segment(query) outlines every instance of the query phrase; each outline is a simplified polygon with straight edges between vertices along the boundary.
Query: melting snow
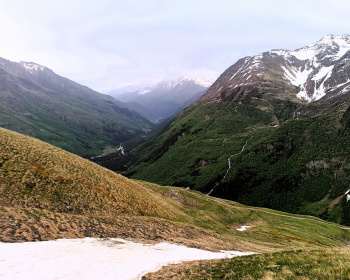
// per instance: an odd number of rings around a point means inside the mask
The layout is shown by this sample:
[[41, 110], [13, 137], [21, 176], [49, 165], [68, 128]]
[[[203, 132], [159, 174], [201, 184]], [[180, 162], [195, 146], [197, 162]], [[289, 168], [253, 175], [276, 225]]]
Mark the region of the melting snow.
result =
[[[283, 77], [294, 85], [301, 88], [297, 94], [297, 98], [305, 100], [309, 102], [318, 100], [325, 96], [330, 89], [323, 84], [331, 77], [334, 65], [323, 67], [322, 65], [329, 65], [329, 62], [337, 60], [344, 56], [350, 49], [350, 35], [345, 35], [337, 36], [329, 35], [311, 45], [293, 51], [278, 49], [280, 50], [271, 50], [268, 54], [282, 56], [288, 65], [282, 67], [284, 72]], [[245, 76], [248, 81], [251, 76], [246, 77], [253, 70], [257, 68], [262, 68], [261, 61], [264, 55], [263, 52], [257, 55], [245, 58], [244, 64], [231, 76], [230, 81], [240, 73], [240, 80], [243, 80]], [[311, 80], [314, 81], [314, 89], [309, 92], [306, 89], [306, 82]], [[341, 93], [347, 92], [348, 86], [341, 91]], [[304, 61], [302, 67], [297, 60]], [[330, 88], [333, 90], [341, 86]], [[292, 66], [298, 63], [298, 67]], [[263, 73], [259, 73], [256, 75], [260, 75]]]
[[331, 48], [333, 53], [334, 54], [326, 56], [327, 58], [331, 58], [331, 60], [335, 60], [341, 58], [350, 48], [350, 42], [349, 37], [345, 35], [338, 36], [328, 35], [311, 45], [294, 51], [291, 51], [290, 54], [301, 60], [311, 59], [316, 57], [319, 54], [326, 50], [326, 48]]
[[[341, 92], [337, 93], [340, 95], [348, 92], [350, 88], [350, 85], [348, 85], [342, 89]], [[348, 82], [342, 84], [337, 87], [338, 88], [346, 84], [347, 83], [349, 83], [350, 81], [346, 81]]]
[[271, 49], [270, 54], [274, 54], [282, 56], [289, 56], [289, 51], [281, 49], [277, 49], [279, 50], [272, 50]]
[[319, 80], [323, 78], [331, 72], [334, 67], [335, 66], [328, 66], [330, 67], [325, 67], [321, 68], [319, 72], [311, 79], [314, 80], [316, 81]]
[[[324, 86], [324, 82], [328, 79], [332, 72], [334, 66], [325, 67], [321, 68], [317, 74], [312, 77], [312, 79], [315, 83], [314, 91], [311, 97], [308, 96], [305, 86], [306, 82], [310, 75], [313, 71], [313, 68], [305, 69], [302, 72], [301, 67], [297, 68], [292, 66], [288, 67], [281, 66], [284, 71], [284, 77], [288, 80], [294, 85], [300, 87], [300, 91], [297, 95], [298, 98], [306, 100], [310, 102], [311, 101], [318, 100], [323, 97], [326, 93], [326, 89]], [[322, 83], [317, 87], [317, 81], [321, 80], [323, 79]]]
[[350, 193], [349, 195], [350, 189], [346, 191], [344, 195], [346, 195], [346, 197], [347, 203], [350, 199]]
[[292, 83], [293, 85], [302, 87], [302, 91], [303, 89], [303, 85], [306, 83], [307, 79], [312, 71], [312, 69], [304, 69], [302, 72], [301, 68], [297, 69], [297, 68], [292, 66], [287, 68], [287, 67], [282, 66], [282, 68], [284, 71], [284, 77]]
[[249, 228], [251, 228], [251, 226], [244, 226], [244, 225], [236, 229], [238, 231], [244, 231], [248, 229]]
[[33, 71], [40, 71], [38, 70], [42, 71], [46, 68], [35, 63], [29, 62], [30, 63], [26, 62], [20, 62], [22, 66], [26, 69], [31, 73], [33, 73]]
[[243, 65], [243, 66], [240, 67], [237, 72], [234, 73], [231, 77], [229, 81], [231, 81], [240, 71], [241, 73], [242, 68], [243, 69], [246, 64], [246, 61]]
[[183, 261], [228, 258], [244, 255], [254, 254], [254, 252], [222, 251], [218, 253], [186, 247], [181, 245], [171, 244], [163, 242], [153, 245], [137, 243], [121, 239], [107, 239], [86, 238], [67, 240], [63, 239], [52, 241], [17, 243], [0, 243], [0, 279], [4, 280], [21, 279], [31, 279], [35, 280], [54, 279], [82, 279], [86, 280], [91, 279], [116, 279], [120, 280], [129, 279], [141, 279], [142, 275], [158, 270], [163, 266], [173, 263], [179, 263]]

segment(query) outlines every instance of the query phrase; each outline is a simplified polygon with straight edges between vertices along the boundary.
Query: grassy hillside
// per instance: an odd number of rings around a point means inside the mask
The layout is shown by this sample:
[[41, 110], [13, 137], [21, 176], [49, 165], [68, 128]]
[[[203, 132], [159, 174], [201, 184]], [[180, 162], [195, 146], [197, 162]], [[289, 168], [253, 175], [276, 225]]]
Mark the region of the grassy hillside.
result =
[[231, 160], [232, 168], [221, 185], [214, 189], [213, 195], [219, 196], [239, 201], [246, 204], [271, 208], [292, 212], [316, 215], [324, 219], [350, 225], [349, 214], [350, 206], [346, 201], [344, 194], [349, 188], [350, 178], [350, 168], [349, 161], [350, 147], [349, 120], [350, 110], [345, 102], [341, 102], [342, 108], [310, 118], [303, 118], [288, 121], [257, 142], [249, 145], [245, 151]]
[[[350, 179], [349, 155], [350, 151], [349, 131], [350, 127], [350, 100], [346, 94], [337, 98], [323, 100], [307, 105], [301, 106], [292, 102], [275, 99], [267, 100], [254, 98], [232, 102], [199, 103], [185, 110], [161, 133], [151, 138], [133, 151], [135, 159], [125, 174], [133, 178], [146, 180], [161, 184], [188, 187], [208, 194], [212, 190], [211, 195], [237, 201], [244, 204], [266, 207], [289, 212], [314, 215], [335, 222], [350, 225], [350, 204], [346, 203], [343, 193], [349, 189]], [[230, 157], [230, 169], [228, 162]]]
[[349, 279], [350, 271], [350, 252], [348, 248], [320, 250], [305, 251], [301, 250], [286, 251], [276, 253], [248, 256], [230, 259], [215, 261], [203, 261], [174, 265], [165, 268], [155, 273], [148, 273], [142, 280], [177, 279], [230, 279], [234, 280], [247, 279], [273, 279], [278, 280], [291, 279]]
[[[271, 210], [248, 207], [237, 203], [206, 196], [198, 192], [172, 187], [162, 187], [155, 184], [138, 181], [132, 181], [88, 161], [40, 141], [1, 128], [0, 133], [0, 240], [4, 242], [45, 240], [88, 236], [133, 238], [150, 241], [163, 240], [182, 243], [191, 246], [209, 249], [229, 249], [268, 252], [285, 249], [342, 246], [350, 240], [349, 231], [335, 224], [326, 223], [318, 219], [305, 216], [296, 216]], [[242, 225], [251, 225], [250, 229], [243, 232], [235, 230]]]
[[271, 110], [261, 110], [255, 106], [254, 102], [241, 102], [241, 104], [230, 102], [222, 103], [200, 104], [194, 107], [190, 107], [181, 112], [177, 117], [162, 133], [151, 138], [145, 144], [138, 147], [132, 152], [136, 158], [136, 162], [132, 163], [126, 174], [133, 178], [146, 180], [166, 185], [173, 185], [193, 188], [205, 192], [209, 191], [213, 186], [222, 179], [228, 167], [227, 160], [230, 155], [239, 152], [246, 141], [252, 134], [257, 139], [279, 122]]

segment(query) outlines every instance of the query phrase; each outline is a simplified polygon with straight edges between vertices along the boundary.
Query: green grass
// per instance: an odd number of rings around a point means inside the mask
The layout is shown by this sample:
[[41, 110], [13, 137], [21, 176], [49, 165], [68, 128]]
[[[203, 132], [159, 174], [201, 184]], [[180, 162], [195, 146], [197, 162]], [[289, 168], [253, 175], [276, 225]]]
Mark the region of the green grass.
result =
[[[212, 194], [242, 202], [246, 204], [277, 209], [289, 212], [317, 215], [324, 219], [347, 224], [345, 212], [348, 205], [344, 203], [344, 199], [336, 201], [348, 188], [350, 167], [347, 160], [350, 148], [348, 136], [342, 133], [345, 128], [340, 125], [342, 117], [340, 113], [331, 113], [308, 119], [296, 120], [287, 122], [257, 143], [248, 146], [245, 152], [232, 159], [233, 167], [223, 184]], [[321, 202], [328, 194], [329, 200]]]
[[187, 267], [186, 269], [178, 279], [271, 279], [280, 280], [295, 279], [350, 279], [350, 248], [336, 248], [338, 249], [316, 250], [307, 251], [301, 250], [288, 251], [269, 254], [255, 255], [236, 258], [228, 260], [223, 260], [212, 262], [203, 262], [193, 267]]
[[229, 156], [240, 151], [245, 142], [253, 135], [255, 142], [265, 133], [265, 129], [269, 129], [274, 117], [272, 113], [259, 110], [251, 104], [242, 104], [228, 103], [220, 104], [214, 103], [201, 106], [193, 110], [189, 108], [182, 112], [168, 128], [164, 133], [158, 136], [154, 136], [147, 142], [134, 150], [132, 154], [139, 155], [138, 164], [131, 167], [126, 174], [133, 178], [151, 181], [161, 184], [189, 187], [203, 191], [209, 191], [214, 184], [222, 179], [228, 166], [227, 161]]

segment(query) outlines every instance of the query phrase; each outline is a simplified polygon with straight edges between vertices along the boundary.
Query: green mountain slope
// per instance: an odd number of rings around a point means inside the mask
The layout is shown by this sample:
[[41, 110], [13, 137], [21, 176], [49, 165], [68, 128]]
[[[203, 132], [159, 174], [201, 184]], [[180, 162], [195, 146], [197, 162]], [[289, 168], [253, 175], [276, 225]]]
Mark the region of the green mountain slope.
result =
[[[278, 114], [259, 110], [249, 102], [202, 105], [190, 108], [175, 120], [164, 133], [154, 138], [134, 151], [136, 154], [144, 152], [139, 164], [132, 165], [128, 172], [132, 177], [155, 182], [193, 188], [212, 195], [238, 201], [246, 204], [277, 209], [290, 212], [316, 215], [325, 219], [348, 224], [347, 214], [350, 208], [343, 195], [349, 187], [349, 154], [350, 150], [349, 127], [350, 104], [347, 96], [333, 105], [333, 111], [309, 118], [291, 119], [274, 128], [274, 120]], [[297, 105], [289, 102], [281, 102], [286, 108], [290, 108], [290, 117]], [[307, 106], [299, 109], [299, 114], [309, 114], [313, 109]], [[210, 112], [215, 112], [215, 117], [210, 117]], [[230, 156], [230, 170], [228, 163]], [[245, 149], [241, 152], [244, 145]]]
[[[344, 51], [339, 55], [340, 48], [332, 48], [328, 44], [334, 37], [328, 36], [313, 45], [292, 52], [281, 50], [272, 51], [241, 59], [225, 71], [200, 100], [180, 113], [163, 131], [132, 151], [133, 158], [125, 175], [138, 179], [142, 179], [162, 184], [189, 187], [211, 195], [234, 200], [250, 205], [267, 207], [289, 212], [310, 214], [341, 223], [350, 224], [348, 217], [349, 207], [343, 194], [349, 189], [349, 115], [350, 109], [348, 81], [349, 79], [348, 62], [350, 43], [350, 36], [335, 38], [344, 41]], [[312, 60], [305, 59], [305, 53], [316, 53]], [[305, 83], [295, 86], [302, 76]]]
[[49, 69], [34, 63], [16, 63], [0, 58], [0, 126], [32, 136], [85, 157], [101, 154], [105, 146], [115, 146], [122, 142], [140, 137], [145, 134], [143, 130], [151, 128], [152, 124], [138, 114], [128, 109], [120, 102], [109, 96], [101, 94], [67, 79], [59, 76]]
[[[307, 216], [296, 216], [266, 209], [249, 207], [233, 202], [206, 196], [198, 192], [172, 187], [163, 187], [150, 183], [130, 180], [86, 160], [38, 140], [0, 128], [0, 238], [2, 242], [47, 240], [59, 238], [73, 238], [87, 236], [133, 238], [150, 242], [164, 240], [212, 250], [223, 249], [249, 250], [261, 252], [269, 252], [279, 250], [297, 248], [310, 248], [329, 246], [342, 246], [347, 243], [350, 237], [348, 229]], [[236, 230], [242, 225], [250, 225], [250, 229], [243, 232]]]
[[231, 153], [238, 152], [249, 137], [251, 132], [255, 134], [271, 128], [274, 123], [274, 113], [260, 110], [248, 101], [237, 104], [228, 102], [226, 103], [198, 104], [183, 111], [167, 128], [164, 132], [151, 138], [144, 144], [134, 150], [133, 154], [140, 155], [140, 163], [129, 168], [127, 174], [136, 178], [148, 180], [163, 184], [169, 184], [197, 189], [205, 192], [210, 190], [214, 184], [222, 178], [227, 168], [227, 159]]
[[249, 145], [244, 152], [231, 159], [232, 168], [220, 185], [213, 190], [213, 195], [234, 199], [250, 205], [262, 206], [292, 212], [311, 214], [330, 220], [346, 224], [350, 222], [348, 216], [350, 206], [346, 201], [344, 194], [349, 188], [350, 170], [349, 162], [350, 158], [349, 118], [350, 106], [349, 97], [340, 99], [337, 105], [342, 108], [310, 118], [303, 118], [286, 122], [263, 138]]

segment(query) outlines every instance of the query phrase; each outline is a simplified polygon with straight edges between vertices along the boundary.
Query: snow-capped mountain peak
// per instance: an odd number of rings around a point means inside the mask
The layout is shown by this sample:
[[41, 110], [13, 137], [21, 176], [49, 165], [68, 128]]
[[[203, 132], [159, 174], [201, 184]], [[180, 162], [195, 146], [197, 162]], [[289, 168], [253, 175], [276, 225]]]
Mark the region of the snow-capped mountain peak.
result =
[[291, 64], [284, 69], [285, 73], [284, 77], [294, 85], [300, 87], [300, 92], [296, 95], [300, 99], [309, 102], [318, 100], [325, 96], [329, 93], [336, 90], [346, 84], [350, 82], [350, 77], [346, 77], [346, 80], [342, 79], [341, 83], [332, 83], [333, 70], [338, 61], [342, 59], [350, 49], [350, 35], [341, 35], [337, 36], [333, 35], [329, 35], [309, 46], [290, 52], [290, 54], [299, 60], [307, 62], [305, 66], [301, 66], [298, 68], [292, 66]]
[[193, 86], [202, 87], [203, 89], [198, 88], [198, 91], [203, 90], [210, 87], [212, 84], [214, 80], [209, 78], [204, 78], [185, 76], [183, 76], [173, 80], [163, 80], [152, 86], [139, 89], [136, 93], [143, 95], [143, 94], [147, 94], [153, 91], [167, 91], [175, 89], [180, 90], [187, 87], [192, 84]]
[[204, 88], [207, 88], [212, 85], [214, 79], [195, 77], [186, 76], [182, 76], [178, 78], [173, 80], [164, 80], [155, 85], [153, 88], [160, 87], [161, 87], [165, 89], [169, 89], [177, 87], [185, 86], [191, 83], [195, 84]]
[[350, 89], [350, 35], [329, 35], [316, 42], [308, 46], [291, 51], [289, 50], [277, 49], [240, 59], [239, 61], [224, 72], [219, 81], [215, 82], [208, 92], [207, 96], [227, 99], [229, 95], [233, 98], [240, 98], [249, 95], [250, 91], [264, 93], [270, 89], [274, 90], [279, 83], [288, 83], [291, 91], [298, 89], [295, 95], [301, 102], [309, 102], [316, 101], [326, 96], [330, 97], [348, 92]]
[[178, 81], [191, 81], [203, 87], [207, 87], [207, 88], [211, 86], [215, 80], [215, 79], [207, 77], [193, 76], [183, 76], [179, 78], [178, 77]]
[[304, 47], [291, 52], [289, 54], [293, 55], [300, 60], [311, 60], [309, 59], [317, 60], [321, 60], [326, 59], [333, 60], [340, 59], [350, 48], [350, 35], [341, 35], [337, 36], [333, 35], [328, 35], [320, 40], [309, 46]]
[[205, 93], [211, 81], [204, 79], [198, 79], [186, 77], [181, 77], [174, 80], [164, 80], [154, 85], [154, 86], [142, 88], [136, 91], [123, 94], [117, 97], [120, 101], [129, 102], [137, 102], [145, 108], [158, 120], [167, 118], [179, 112], [184, 108], [196, 100]]

